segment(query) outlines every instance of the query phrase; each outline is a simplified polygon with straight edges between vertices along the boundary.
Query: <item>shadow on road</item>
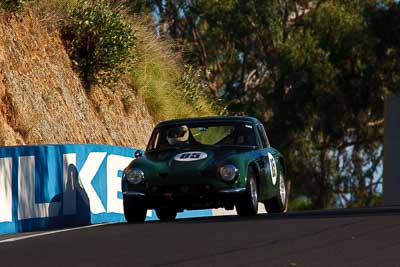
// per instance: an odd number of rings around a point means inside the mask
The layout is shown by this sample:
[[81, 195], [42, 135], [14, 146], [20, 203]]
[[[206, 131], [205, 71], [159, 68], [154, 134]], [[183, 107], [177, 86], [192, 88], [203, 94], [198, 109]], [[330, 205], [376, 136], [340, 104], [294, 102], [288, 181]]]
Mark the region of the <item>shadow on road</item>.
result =
[[178, 219], [172, 222], [150, 221], [142, 223], [135, 223], [131, 224], [127, 223], [119, 223], [107, 225], [103, 227], [119, 227], [122, 225], [144, 225], [173, 224], [184, 224], [199, 223], [203, 224], [208, 223], [233, 223], [243, 221], [281, 220], [294, 220], [317, 219], [346, 218], [353, 217], [362, 218], [374, 216], [387, 216], [400, 215], [400, 206], [394, 206], [392, 207], [364, 208], [352, 209], [343, 209], [321, 210], [311, 211], [291, 212], [280, 214], [262, 214], [252, 217], [239, 217], [234, 215], [224, 216], [216, 216], [192, 218]]

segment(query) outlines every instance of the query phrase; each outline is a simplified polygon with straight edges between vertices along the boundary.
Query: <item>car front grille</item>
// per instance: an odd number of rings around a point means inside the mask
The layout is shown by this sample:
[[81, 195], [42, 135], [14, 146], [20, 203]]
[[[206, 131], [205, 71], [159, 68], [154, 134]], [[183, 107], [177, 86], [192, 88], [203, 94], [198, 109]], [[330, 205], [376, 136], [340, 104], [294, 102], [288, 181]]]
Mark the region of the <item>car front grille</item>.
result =
[[201, 194], [208, 193], [212, 191], [212, 186], [207, 184], [198, 184], [192, 185], [194, 184], [190, 185], [160, 185], [158, 186], [154, 185], [150, 187], [150, 192], [153, 194], [162, 194], [166, 193], [179, 194]]

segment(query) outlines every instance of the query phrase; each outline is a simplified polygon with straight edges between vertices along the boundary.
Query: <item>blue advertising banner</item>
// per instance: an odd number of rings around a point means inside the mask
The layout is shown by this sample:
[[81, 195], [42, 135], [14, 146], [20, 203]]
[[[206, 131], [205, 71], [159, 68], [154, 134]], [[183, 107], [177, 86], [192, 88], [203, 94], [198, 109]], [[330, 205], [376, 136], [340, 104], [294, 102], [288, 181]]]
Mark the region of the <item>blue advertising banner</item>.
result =
[[[41, 145], [36, 146], [4, 147], [0, 148], [0, 234], [21, 232], [59, 227], [83, 225], [92, 223], [113, 222], [124, 222], [121, 186], [121, 179], [123, 170], [134, 157], [135, 149], [124, 147], [100, 145]], [[190, 211], [179, 214], [178, 218], [206, 216], [212, 216], [212, 210], [202, 210], [200, 211]], [[147, 220], [156, 220], [155, 212], [148, 210]]]

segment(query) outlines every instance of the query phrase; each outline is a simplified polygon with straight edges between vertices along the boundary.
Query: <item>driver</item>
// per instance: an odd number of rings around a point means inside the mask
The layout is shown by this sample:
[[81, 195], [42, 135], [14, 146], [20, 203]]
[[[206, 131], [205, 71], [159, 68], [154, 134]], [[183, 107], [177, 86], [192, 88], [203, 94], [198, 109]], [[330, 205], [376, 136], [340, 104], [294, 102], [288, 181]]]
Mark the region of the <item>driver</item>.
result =
[[168, 130], [167, 136], [167, 140], [170, 145], [180, 145], [188, 143], [189, 137], [189, 130], [187, 126], [183, 125], [184, 126], [175, 127]]

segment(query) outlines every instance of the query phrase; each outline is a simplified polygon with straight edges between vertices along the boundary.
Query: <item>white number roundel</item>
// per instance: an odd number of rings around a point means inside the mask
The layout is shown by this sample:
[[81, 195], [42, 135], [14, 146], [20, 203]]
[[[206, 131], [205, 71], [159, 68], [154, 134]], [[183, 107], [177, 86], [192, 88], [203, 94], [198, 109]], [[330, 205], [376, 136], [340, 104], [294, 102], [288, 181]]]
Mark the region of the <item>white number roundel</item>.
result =
[[174, 157], [174, 160], [179, 161], [184, 161], [184, 162], [201, 160], [207, 158], [207, 154], [203, 152], [193, 151], [195, 152], [186, 152], [178, 154]]
[[277, 184], [276, 183], [277, 177], [277, 172], [275, 160], [272, 154], [268, 153], [268, 157], [269, 161], [270, 171], [273, 185]]

